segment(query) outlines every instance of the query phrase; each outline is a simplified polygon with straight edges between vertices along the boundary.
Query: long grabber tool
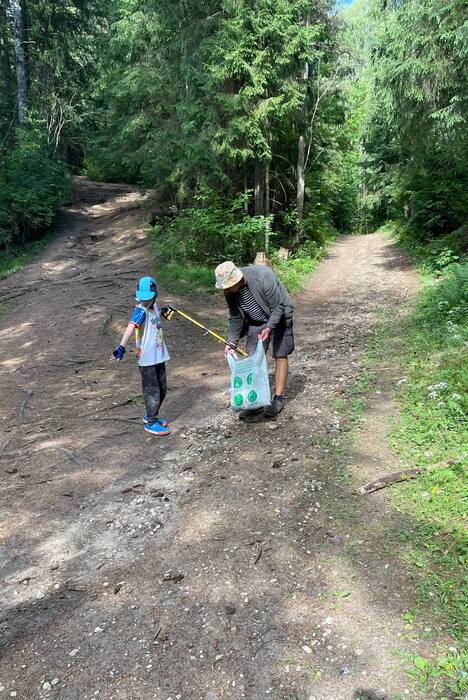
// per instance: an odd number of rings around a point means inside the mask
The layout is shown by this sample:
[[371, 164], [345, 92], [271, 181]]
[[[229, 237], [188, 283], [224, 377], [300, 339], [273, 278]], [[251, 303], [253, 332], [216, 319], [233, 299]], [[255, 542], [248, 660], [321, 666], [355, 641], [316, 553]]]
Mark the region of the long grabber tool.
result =
[[248, 354], [243, 349], [237, 348], [230, 342], [215, 332], [209, 329], [193, 318], [184, 312], [172, 306], [167, 306], [162, 310], [162, 314], [167, 320], [171, 320], [175, 312], [198, 327], [206, 333], [209, 334], [218, 341], [231, 348], [244, 357], [248, 357]]

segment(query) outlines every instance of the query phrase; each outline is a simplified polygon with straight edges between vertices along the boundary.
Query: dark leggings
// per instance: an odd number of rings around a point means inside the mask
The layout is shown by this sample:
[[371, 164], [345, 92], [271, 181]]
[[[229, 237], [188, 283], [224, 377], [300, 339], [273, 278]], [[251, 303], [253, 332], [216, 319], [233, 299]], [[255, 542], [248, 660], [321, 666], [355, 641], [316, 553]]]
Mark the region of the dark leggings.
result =
[[157, 419], [161, 405], [167, 393], [167, 384], [165, 362], [150, 366], [139, 366], [142, 379], [142, 386], [148, 424], [155, 423]]

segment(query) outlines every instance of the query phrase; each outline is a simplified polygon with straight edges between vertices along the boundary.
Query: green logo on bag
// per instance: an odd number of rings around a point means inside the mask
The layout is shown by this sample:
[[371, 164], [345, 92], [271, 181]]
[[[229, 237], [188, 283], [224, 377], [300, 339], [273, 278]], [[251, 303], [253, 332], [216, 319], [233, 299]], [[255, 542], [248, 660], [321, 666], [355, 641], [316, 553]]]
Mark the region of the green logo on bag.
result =
[[258, 395], [256, 394], [258, 393], [253, 390], [251, 390], [248, 395], [248, 398], [249, 402], [254, 403], [257, 399]]
[[239, 389], [242, 385], [243, 382], [241, 377], [237, 376], [235, 376], [233, 384], [234, 384], [234, 388]]
[[250, 386], [252, 384], [253, 380], [253, 374], [254, 373], [250, 372], [247, 377], [247, 384]]
[[236, 394], [234, 397], [234, 402], [236, 406], [241, 406], [243, 403], [243, 396], [240, 394]]

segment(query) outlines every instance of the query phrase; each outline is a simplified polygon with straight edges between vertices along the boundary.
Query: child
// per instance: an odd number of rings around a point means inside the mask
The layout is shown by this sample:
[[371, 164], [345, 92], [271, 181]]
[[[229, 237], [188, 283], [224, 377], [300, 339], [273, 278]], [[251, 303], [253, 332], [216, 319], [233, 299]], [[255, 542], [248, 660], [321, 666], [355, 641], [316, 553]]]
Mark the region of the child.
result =
[[159, 310], [155, 302], [158, 293], [155, 280], [151, 277], [142, 277], [138, 282], [135, 296], [138, 303], [123, 335], [119, 346], [113, 351], [113, 355], [117, 361], [121, 361], [124, 356], [127, 344], [135, 329], [136, 341], [136, 354], [142, 379], [143, 394], [146, 408], [146, 414], [143, 419], [145, 431], [156, 436], [161, 436], [170, 434], [167, 422], [159, 417], [159, 410], [167, 392], [167, 388], [165, 362], [170, 359], [164, 340]]

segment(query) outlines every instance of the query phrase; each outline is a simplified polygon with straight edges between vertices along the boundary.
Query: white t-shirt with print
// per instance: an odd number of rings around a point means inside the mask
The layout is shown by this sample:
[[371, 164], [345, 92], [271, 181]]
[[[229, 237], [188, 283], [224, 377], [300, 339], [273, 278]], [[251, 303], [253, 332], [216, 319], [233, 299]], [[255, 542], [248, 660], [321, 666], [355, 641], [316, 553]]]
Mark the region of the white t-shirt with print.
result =
[[141, 366], [150, 366], [162, 363], [170, 360], [170, 356], [166, 347], [159, 310], [156, 304], [150, 308], [145, 308], [140, 302], [135, 308], [131, 321], [140, 332], [141, 335], [139, 344], [140, 352], [138, 363]]

